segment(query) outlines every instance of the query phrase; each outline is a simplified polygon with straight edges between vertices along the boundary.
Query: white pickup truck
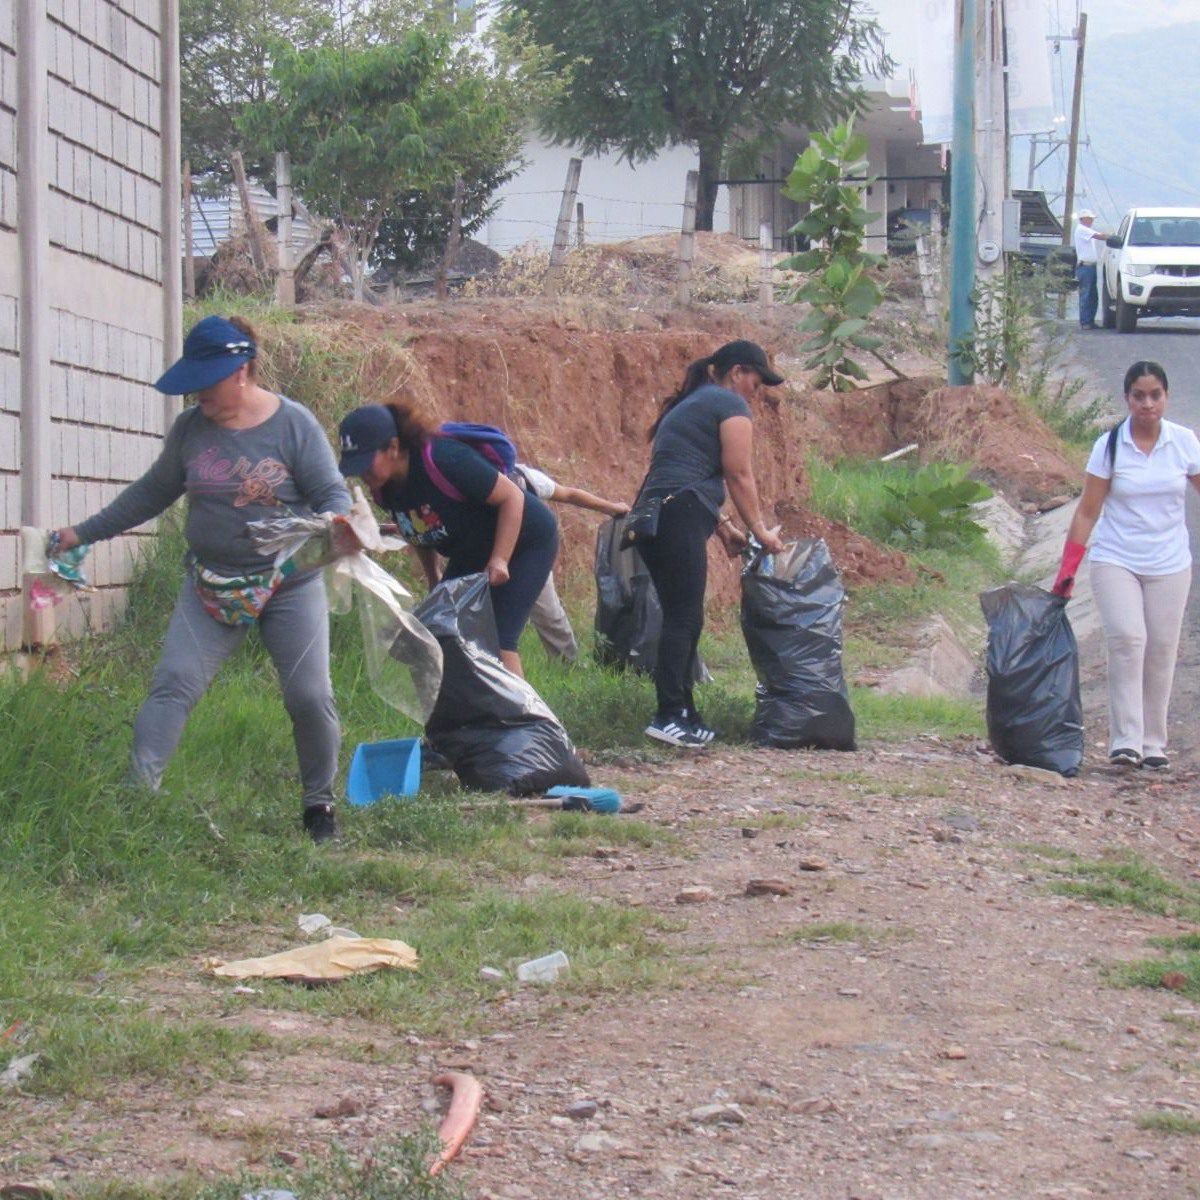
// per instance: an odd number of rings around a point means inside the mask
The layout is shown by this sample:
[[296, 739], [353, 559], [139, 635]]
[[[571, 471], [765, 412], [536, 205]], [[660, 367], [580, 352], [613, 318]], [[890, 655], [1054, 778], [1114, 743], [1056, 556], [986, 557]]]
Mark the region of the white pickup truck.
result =
[[1200, 208], [1164, 207], [1138, 207], [1126, 213], [1115, 234], [1107, 238], [1101, 261], [1100, 301], [1103, 326], [1123, 333], [1134, 332], [1139, 316], [1156, 315], [1200, 316]]

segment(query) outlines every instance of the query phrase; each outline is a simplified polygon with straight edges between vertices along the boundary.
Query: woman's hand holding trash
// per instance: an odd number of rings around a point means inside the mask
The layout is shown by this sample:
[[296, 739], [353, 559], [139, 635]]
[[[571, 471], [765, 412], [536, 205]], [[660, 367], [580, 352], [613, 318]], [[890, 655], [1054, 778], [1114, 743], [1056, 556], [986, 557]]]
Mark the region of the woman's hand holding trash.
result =
[[751, 532], [755, 534], [759, 542], [768, 553], [775, 554], [783, 553], [786, 545], [780, 536], [780, 525], [770, 529], [763, 528], [757, 529], [751, 528]]
[[56, 551], [66, 551], [74, 549], [81, 544], [79, 539], [73, 527], [64, 527], [55, 531], [57, 536], [55, 548]]
[[509, 582], [510, 576], [508, 559], [498, 556], [494, 556], [488, 560], [485, 568], [488, 581], [491, 586], [496, 587], [501, 586]]

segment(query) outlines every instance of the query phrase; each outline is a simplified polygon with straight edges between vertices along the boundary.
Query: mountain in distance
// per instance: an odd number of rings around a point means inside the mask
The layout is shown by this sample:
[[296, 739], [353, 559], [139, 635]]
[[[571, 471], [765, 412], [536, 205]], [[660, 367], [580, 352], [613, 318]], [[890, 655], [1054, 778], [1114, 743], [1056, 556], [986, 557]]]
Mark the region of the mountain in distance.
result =
[[[1155, 204], [1200, 206], [1200, 107], [1194, 102], [1200, 83], [1200, 20], [1093, 38], [1090, 27], [1085, 52], [1083, 126], [1080, 133], [1091, 141], [1080, 149], [1080, 173], [1084, 193], [1076, 207], [1091, 206], [1099, 215], [1097, 226], [1113, 227], [1128, 207]], [[1058, 151], [1060, 180], [1065, 171], [1065, 149]], [[1169, 2], [1157, 5], [1164, 12], [1172, 8]], [[1039, 182], [1051, 186], [1044, 172]]]

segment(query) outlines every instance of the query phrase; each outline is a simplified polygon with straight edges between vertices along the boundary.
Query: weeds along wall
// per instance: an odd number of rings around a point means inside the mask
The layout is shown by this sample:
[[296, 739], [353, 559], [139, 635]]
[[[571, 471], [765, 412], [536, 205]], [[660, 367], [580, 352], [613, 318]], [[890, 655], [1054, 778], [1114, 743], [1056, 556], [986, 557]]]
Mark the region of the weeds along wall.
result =
[[[18, 541], [23, 509], [21, 474], [33, 467], [23, 461], [20, 238], [31, 226], [18, 210], [19, 171], [31, 161], [41, 165], [35, 194], [44, 200], [37, 215], [44, 269], [38, 281], [44, 301], [39, 304], [42, 398], [49, 407], [45, 458], [48, 480], [26, 479], [25, 487], [49, 485], [43, 523], [51, 527], [77, 522], [112, 499], [121, 487], [141, 474], [157, 454], [167, 417], [163, 399], [145, 383], [158, 375], [163, 361], [161, 59], [160, 0], [36, 0], [40, 55], [34, 59], [27, 36], [19, 36], [18, 0], [0, 4], [0, 635], [5, 649], [17, 647], [22, 636]], [[91, 576], [100, 589], [83, 609], [74, 601], [58, 610], [58, 629], [67, 633], [107, 622], [120, 605], [142, 531], [96, 548], [90, 559]], [[19, 95], [18, 76], [23, 52], [26, 70], [38, 70], [45, 117], [33, 132], [37, 153], [18, 147], [25, 98]]]

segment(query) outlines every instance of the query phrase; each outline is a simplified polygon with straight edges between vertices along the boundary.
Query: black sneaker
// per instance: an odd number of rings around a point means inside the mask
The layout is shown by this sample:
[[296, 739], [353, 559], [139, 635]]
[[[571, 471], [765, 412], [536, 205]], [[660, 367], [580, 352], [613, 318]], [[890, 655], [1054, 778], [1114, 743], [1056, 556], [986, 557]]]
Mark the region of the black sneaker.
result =
[[334, 805], [327, 803], [306, 806], [303, 813], [303, 825], [315, 844], [319, 844], [338, 840], [340, 836], [335, 816]]
[[1142, 766], [1146, 769], [1163, 772], [1171, 770], [1169, 760], [1165, 755], [1146, 756], [1142, 761]]
[[670, 718], [657, 717], [645, 728], [645, 734], [651, 738], [681, 748], [697, 749], [702, 748], [707, 744], [696, 732], [686, 717], [681, 714]]
[[1130, 748], [1117, 748], [1112, 751], [1109, 758], [1110, 764], [1121, 767], [1140, 768], [1142, 764], [1142, 756], [1137, 751]]

